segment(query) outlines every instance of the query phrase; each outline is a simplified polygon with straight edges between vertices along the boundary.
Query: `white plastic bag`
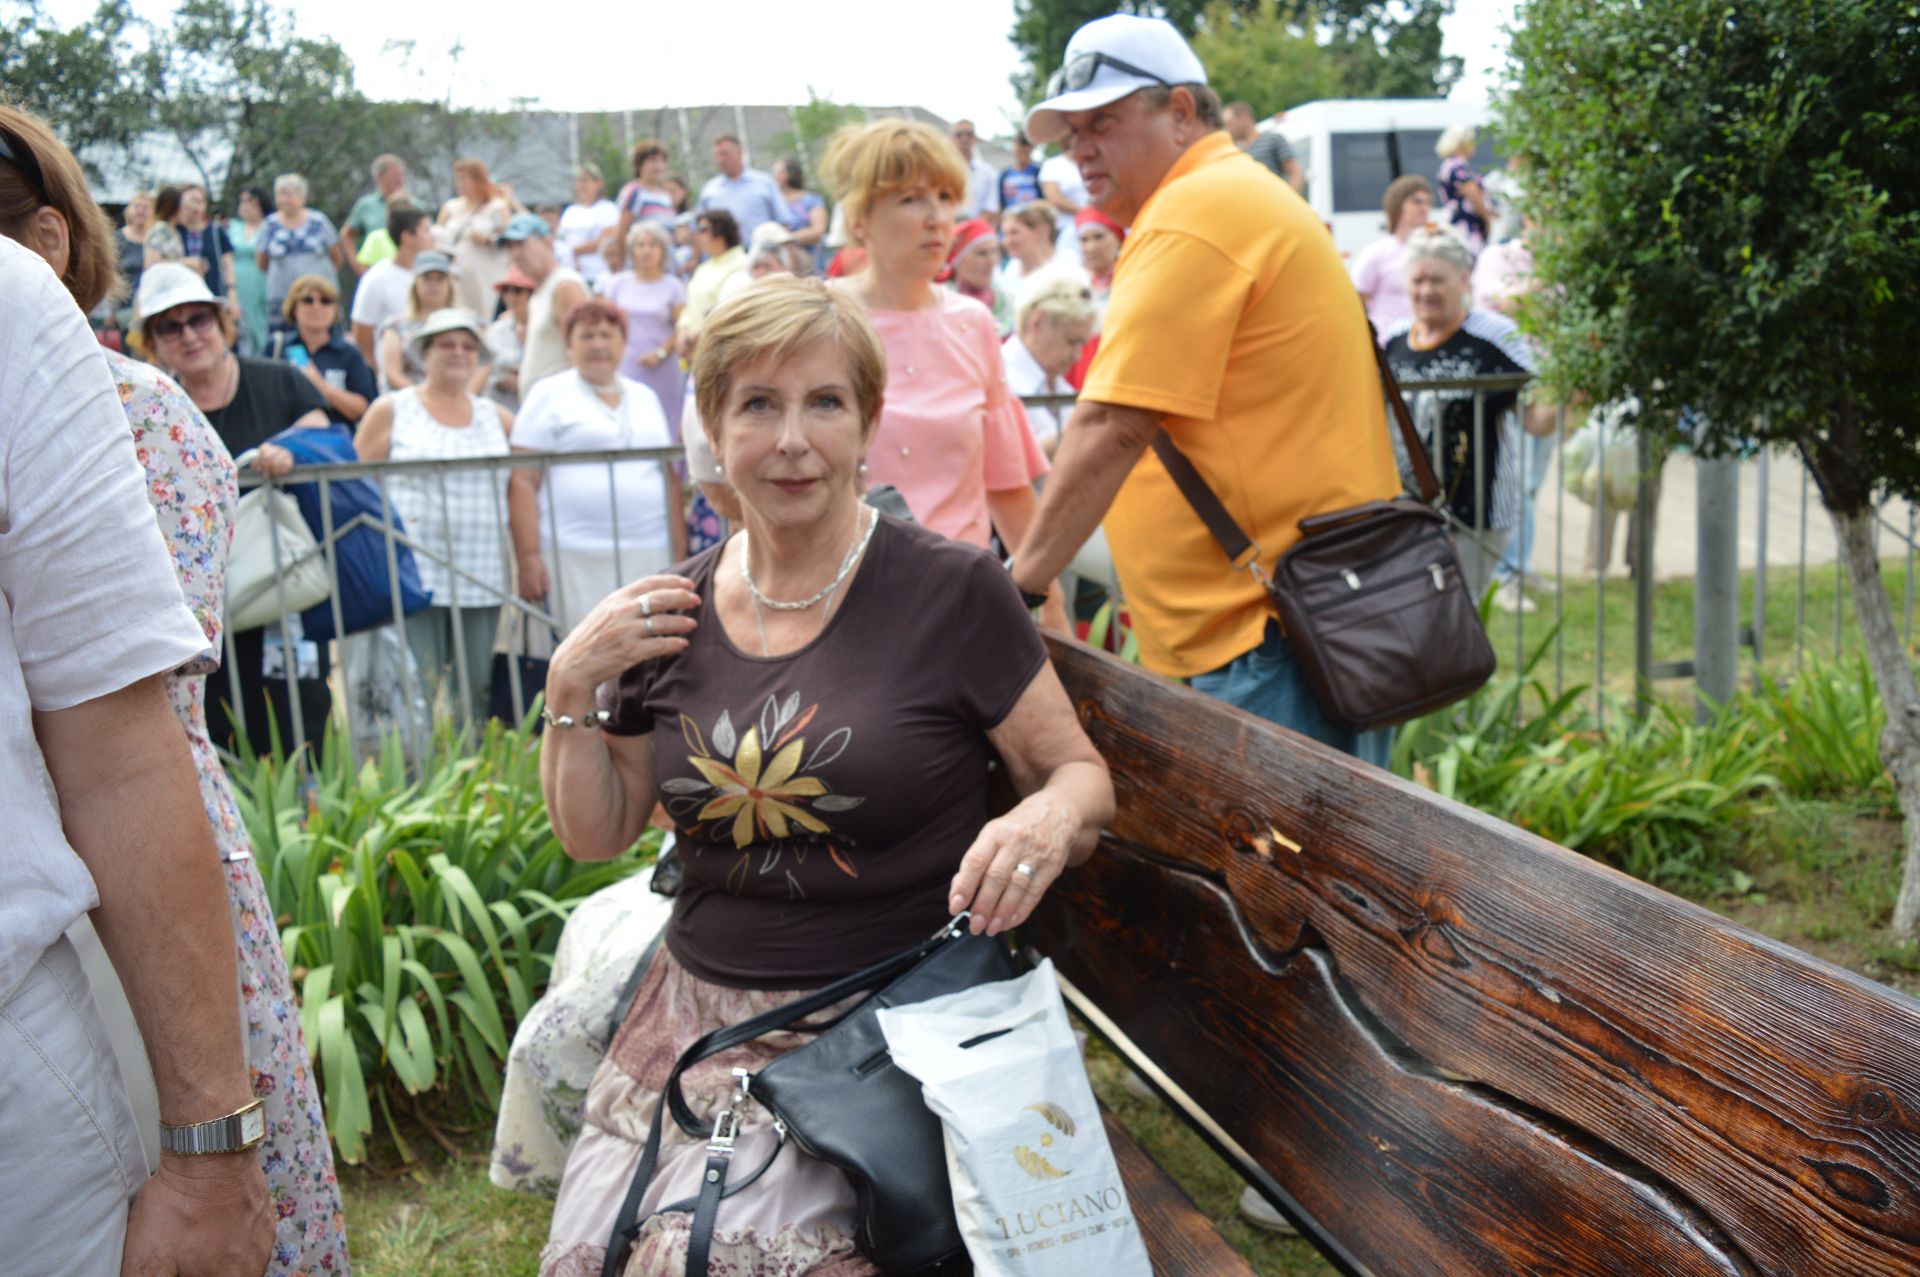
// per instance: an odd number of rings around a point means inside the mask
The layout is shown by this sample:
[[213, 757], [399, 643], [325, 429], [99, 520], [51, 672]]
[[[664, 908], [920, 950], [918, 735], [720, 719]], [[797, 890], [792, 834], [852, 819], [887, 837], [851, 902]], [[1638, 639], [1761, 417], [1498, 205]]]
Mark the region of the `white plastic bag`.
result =
[[947, 1163], [960, 1228], [977, 1277], [1152, 1277], [1152, 1271], [1122, 1184], [1050, 961], [1021, 977], [877, 1013], [894, 1062], [920, 1081], [928, 1107], [942, 1119]]
[[1631, 396], [1596, 407], [1582, 426], [1566, 442], [1561, 459], [1568, 491], [1584, 502], [1597, 507], [1603, 483], [1608, 511], [1630, 512], [1637, 505], [1640, 467], [1636, 421], [1641, 407], [1636, 397]]

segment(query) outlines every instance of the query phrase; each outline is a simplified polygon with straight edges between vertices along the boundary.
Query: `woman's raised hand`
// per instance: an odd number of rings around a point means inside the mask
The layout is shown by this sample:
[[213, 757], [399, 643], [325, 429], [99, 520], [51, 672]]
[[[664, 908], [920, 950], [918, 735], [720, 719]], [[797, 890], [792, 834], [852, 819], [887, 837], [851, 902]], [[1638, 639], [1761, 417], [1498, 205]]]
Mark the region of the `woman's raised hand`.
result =
[[572, 713], [590, 707], [596, 688], [644, 661], [678, 653], [685, 648], [698, 621], [688, 613], [702, 603], [690, 580], [679, 575], [652, 575], [619, 588], [600, 602], [573, 630], [554, 652], [548, 671], [549, 699], [557, 712]]

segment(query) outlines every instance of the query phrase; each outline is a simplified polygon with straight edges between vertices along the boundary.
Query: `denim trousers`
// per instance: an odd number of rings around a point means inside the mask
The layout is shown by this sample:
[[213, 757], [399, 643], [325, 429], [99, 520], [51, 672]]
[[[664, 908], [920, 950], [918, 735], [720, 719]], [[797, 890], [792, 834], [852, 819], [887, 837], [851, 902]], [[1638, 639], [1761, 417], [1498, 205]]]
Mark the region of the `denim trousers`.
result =
[[1276, 621], [1269, 618], [1262, 644], [1221, 668], [1191, 677], [1188, 684], [1195, 689], [1379, 767], [1387, 767], [1394, 738], [1392, 727], [1358, 732], [1327, 720]]

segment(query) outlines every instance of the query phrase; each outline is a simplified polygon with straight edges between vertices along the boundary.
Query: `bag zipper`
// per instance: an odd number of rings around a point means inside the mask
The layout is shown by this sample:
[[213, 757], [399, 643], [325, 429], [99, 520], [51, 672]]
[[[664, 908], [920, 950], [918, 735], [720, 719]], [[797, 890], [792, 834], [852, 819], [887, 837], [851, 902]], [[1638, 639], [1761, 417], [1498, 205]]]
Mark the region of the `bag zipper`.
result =
[[[1444, 593], [1446, 588], [1445, 564], [1441, 561], [1435, 561], [1427, 566], [1364, 589], [1365, 594], [1377, 594], [1422, 577], [1429, 577], [1433, 582], [1436, 593]], [[1334, 599], [1306, 610], [1307, 615], [1314, 616], [1350, 601], [1352, 597], [1362, 593], [1362, 587], [1355, 587], [1353, 595]]]
[[[1361, 565], [1357, 568], [1343, 568], [1323, 573], [1296, 583], [1293, 588], [1303, 590], [1334, 581], [1345, 580], [1349, 588], [1357, 589], [1349, 578], [1360, 576], [1364, 582], [1363, 574], [1380, 563], [1389, 562], [1402, 555], [1405, 551], [1396, 551], [1389, 554], [1380, 556]], [[1430, 540], [1438, 538], [1429, 535]]]

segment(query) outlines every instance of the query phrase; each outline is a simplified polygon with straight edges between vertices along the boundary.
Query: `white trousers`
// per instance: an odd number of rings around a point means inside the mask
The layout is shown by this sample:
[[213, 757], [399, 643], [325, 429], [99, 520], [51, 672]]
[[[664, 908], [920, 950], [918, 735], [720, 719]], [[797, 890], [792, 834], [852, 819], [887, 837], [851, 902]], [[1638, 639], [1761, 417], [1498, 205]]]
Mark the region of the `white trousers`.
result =
[[73, 945], [64, 937], [45, 951], [0, 1011], [0, 1252], [7, 1277], [118, 1277], [131, 1199], [147, 1179], [145, 1157], [108, 1036]]

